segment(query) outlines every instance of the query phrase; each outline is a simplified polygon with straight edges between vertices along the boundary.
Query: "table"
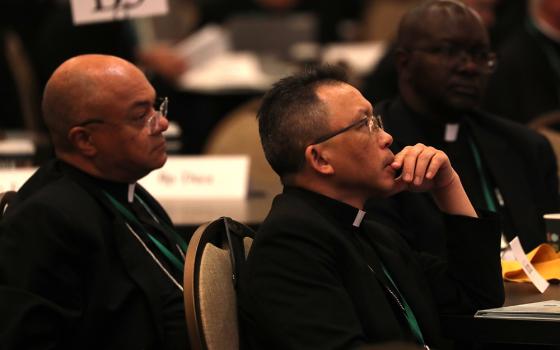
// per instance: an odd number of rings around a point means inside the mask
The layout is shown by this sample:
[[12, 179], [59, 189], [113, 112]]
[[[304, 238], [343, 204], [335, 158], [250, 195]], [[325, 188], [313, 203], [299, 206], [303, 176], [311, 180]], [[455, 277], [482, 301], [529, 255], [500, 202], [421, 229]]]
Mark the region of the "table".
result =
[[[448, 338], [458, 341], [485, 343], [498, 343], [536, 345], [553, 345], [560, 346], [560, 322], [556, 321], [499, 319], [477, 318], [470, 316], [445, 316], [442, 321], [444, 332]], [[547, 290], [542, 294], [530, 283], [520, 283], [504, 282], [506, 295], [505, 306], [555, 299], [560, 301], [560, 284], [551, 284]]]
[[222, 216], [228, 216], [235, 220], [255, 228], [262, 222], [268, 213], [275, 194], [265, 193], [261, 193], [251, 194], [247, 199], [233, 200], [160, 200], [160, 202], [167, 212], [175, 225], [181, 231], [190, 234], [200, 225], [218, 218]]

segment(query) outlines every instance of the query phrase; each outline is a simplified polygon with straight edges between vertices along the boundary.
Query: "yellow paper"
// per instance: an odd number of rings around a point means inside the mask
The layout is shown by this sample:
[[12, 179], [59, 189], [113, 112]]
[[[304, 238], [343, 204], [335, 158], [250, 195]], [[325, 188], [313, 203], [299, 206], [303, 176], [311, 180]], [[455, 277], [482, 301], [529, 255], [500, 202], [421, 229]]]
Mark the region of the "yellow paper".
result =
[[[548, 244], [542, 244], [537, 247], [527, 254], [527, 257], [541, 276], [547, 280], [560, 279], [560, 253], [555, 252], [553, 248]], [[503, 280], [517, 282], [530, 282], [530, 280], [521, 267], [521, 265], [516, 261], [509, 261], [501, 260]]]

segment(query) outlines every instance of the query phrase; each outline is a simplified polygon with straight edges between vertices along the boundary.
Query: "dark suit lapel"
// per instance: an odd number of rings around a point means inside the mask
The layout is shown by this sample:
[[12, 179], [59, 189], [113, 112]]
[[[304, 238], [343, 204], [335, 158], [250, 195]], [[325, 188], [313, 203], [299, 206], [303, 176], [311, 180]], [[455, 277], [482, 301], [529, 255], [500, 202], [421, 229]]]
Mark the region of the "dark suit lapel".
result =
[[[138, 286], [145, 296], [150, 310], [153, 317], [154, 326], [157, 331], [159, 339], [163, 339], [163, 327], [162, 306], [160, 298], [160, 292], [158, 289], [158, 282], [154, 278], [158, 273], [162, 273], [158, 267], [127, 227], [123, 218], [116, 208], [112, 205], [99, 187], [92, 183], [91, 178], [80, 171], [62, 162], [65, 169], [65, 173], [77, 183], [84, 187], [99, 203], [103, 207], [110, 213], [113, 219], [112, 225], [113, 229], [111, 233], [105, 233], [107, 240], [114, 244], [126, 270], [131, 278]], [[156, 207], [164, 213], [163, 209], [158, 205]], [[168, 220], [167, 214], [161, 216]], [[155, 202], [150, 196], [146, 194], [151, 201]], [[141, 189], [142, 193], [147, 193], [144, 189]], [[157, 270], [155, 274], [149, 272]]]
[[[134, 281], [143, 292], [147, 300], [154, 319], [154, 325], [156, 328], [160, 339], [163, 339], [163, 320], [161, 312], [163, 306], [159, 297], [160, 293], [157, 289], [158, 281], [153, 279], [154, 274], [148, 272], [158, 268], [156, 264], [151, 259], [130, 230], [125, 224], [123, 220], [117, 217], [113, 224], [115, 235], [115, 240], [117, 248], [126, 270]], [[160, 270], [155, 273], [162, 273]]]
[[[109, 239], [113, 238], [118, 252], [125, 268], [131, 278], [138, 286], [142, 291], [147, 300], [154, 322], [154, 326], [157, 330], [159, 339], [163, 339], [163, 317], [161, 313], [162, 307], [161, 300], [159, 297], [160, 293], [157, 287], [159, 282], [153, 279], [156, 274], [148, 272], [159, 267], [151, 259], [151, 258], [129, 229], [117, 209], [112, 206], [104, 195], [99, 190], [94, 187], [88, 186], [91, 193], [100, 203], [104, 207], [113, 214], [113, 233]], [[162, 273], [159, 270], [155, 273]]]
[[[421, 323], [424, 332], [432, 334], [438, 327], [431, 327], [437, 320], [433, 318], [434, 314], [431, 310], [435, 310], [436, 306], [431, 301], [428, 296], [418, 293], [418, 285], [411, 283], [414, 280], [410, 278], [411, 272], [415, 270], [414, 266], [409, 264], [410, 260], [406, 260], [406, 264], [403, 264], [403, 258], [390, 253], [388, 255], [385, 251], [379, 253], [385, 264], [387, 269], [397, 286], [400, 292], [406, 300], [420, 325]], [[416, 278], [414, 281], [419, 281]]]
[[[478, 121], [469, 118], [467, 121], [484, 164], [490, 173], [495, 185], [499, 188], [504, 200], [506, 209], [511, 217], [511, 219], [515, 226], [513, 231], [522, 236], [523, 229], [526, 225], [523, 224], [523, 217], [533, 217], [538, 214], [534, 212], [527, 213], [527, 210], [531, 210], [531, 206], [522, 204], [532, 197], [527, 186], [521, 186], [518, 184], [526, 183], [528, 178], [524, 168], [519, 164], [523, 164], [516, 152], [498, 132], [493, 132], [492, 128], [486, 124], [481, 127]], [[485, 159], [492, 159], [491, 163]], [[514, 237], [507, 237], [510, 239]]]
[[[375, 237], [370, 234], [366, 236], [369, 242], [374, 246], [378, 257], [383, 263], [391, 277], [395, 283], [401, 295], [405, 298], [421, 328], [425, 341], [430, 342], [434, 341], [434, 338], [439, 338], [439, 320], [437, 316], [434, 312], [437, 308], [432, 302], [430, 297], [417, 292], [420, 290], [430, 290], [428, 285], [420, 287], [416, 284], [419, 279], [410, 278], [411, 274], [420, 273], [416, 268], [410, 256], [403, 256], [395, 252], [394, 247], [398, 244], [390, 237], [384, 237], [388, 234], [382, 230], [374, 228], [375, 232]], [[395, 236], [398, 233], [394, 232]]]

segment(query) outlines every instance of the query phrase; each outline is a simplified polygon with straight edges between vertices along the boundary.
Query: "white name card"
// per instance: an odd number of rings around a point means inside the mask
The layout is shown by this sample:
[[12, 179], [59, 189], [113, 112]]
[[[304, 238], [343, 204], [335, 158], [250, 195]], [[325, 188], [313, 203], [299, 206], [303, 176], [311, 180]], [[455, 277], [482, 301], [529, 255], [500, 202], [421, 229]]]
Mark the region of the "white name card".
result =
[[522, 268], [536, 288], [542, 293], [549, 287], [549, 283], [543, 278], [531, 263], [528, 259], [522, 247], [518, 237], [516, 236], [510, 243], [510, 247], [516, 260], [518, 261]]
[[248, 191], [249, 167], [249, 157], [245, 155], [237, 156], [170, 156], [163, 168], [154, 171], [139, 181], [156, 199], [241, 199], [246, 198]]
[[168, 4], [167, 0], [71, 0], [72, 13], [74, 25], [78, 25], [99, 22], [107, 22], [131, 18], [153, 16], [166, 14], [168, 11]]
[[11, 191], [17, 191], [31, 176], [36, 170], [36, 168], [30, 167], [28, 168], [0, 169], [0, 192]]
[[35, 151], [35, 145], [31, 139], [21, 138], [7, 138], [9, 139], [0, 140], [0, 155], [9, 156], [9, 155], [22, 156], [32, 156]]

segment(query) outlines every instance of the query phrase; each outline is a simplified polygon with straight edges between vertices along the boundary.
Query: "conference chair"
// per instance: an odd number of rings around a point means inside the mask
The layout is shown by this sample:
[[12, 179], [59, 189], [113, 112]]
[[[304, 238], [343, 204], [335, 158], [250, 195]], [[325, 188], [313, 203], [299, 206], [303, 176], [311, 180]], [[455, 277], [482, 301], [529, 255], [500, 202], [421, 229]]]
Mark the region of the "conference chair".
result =
[[0, 219], [3, 218], [5, 212], [11, 200], [15, 197], [16, 193], [15, 191], [6, 191], [4, 192], [0, 192]]
[[236, 284], [243, 270], [243, 266], [254, 237], [254, 231], [247, 226], [227, 217], [223, 217], [200, 226], [192, 236], [187, 250], [184, 274], [184, 292], [186, 316], [190, 345], [193, 350], [214, 350], [239, 349], [240, 342], [237, 315]]
[[207, 155], [224, 155], [247, 154], [250, 158], [250, 191], [255, 192], [266, 192], [272, 194], [281, 193], [282, 187], [278, 176], [271, 168], [266, 159], [261, 146], [256, 115], [258, 109], [260, 105], [260, 100], [253, 100], [233, 111], [224, 117], [215, 127], [209, 136], [204, 148], [203, 153]]

